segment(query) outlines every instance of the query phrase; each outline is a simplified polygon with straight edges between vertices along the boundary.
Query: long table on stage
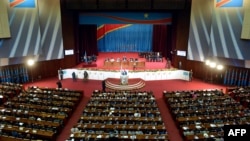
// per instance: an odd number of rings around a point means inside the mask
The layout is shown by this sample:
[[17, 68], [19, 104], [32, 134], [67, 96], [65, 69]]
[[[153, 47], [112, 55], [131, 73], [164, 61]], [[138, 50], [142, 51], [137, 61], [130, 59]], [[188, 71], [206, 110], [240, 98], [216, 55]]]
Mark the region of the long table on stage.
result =
[[[144, 80], [171, 80], [176, 79], [189, 81], [189, 71], [181, 70], [173, 70], [165, 69], [163, 70], [149, 70], [133, 71], [129, 71], [128, 75], [130, 79], [131, 78], [140, 78]], [[88, 79], [95, 80], [104, 80], [108, 78], [120, 78], [121, 72], [118, 70], [107, 70], [89, 69], [80, 69], [75, 68], [71, 69], [65, 69], [63, 70], [64, 74], [63, 78], [72, 78], [72, 73], [75, 72], [78, 79], [83, 79], [84, 77], [84, 72], [86, 71], [88, 74]], [[58, 77], [59, 78], [60, 78], [59, 74]]]
[[114, 61], [104, 61], [104, 67], [109, 68], [120, 68], [122, 65], [122, 68], [134, 68], [132, 67], [139, 68], [144, 68], [145, 66], [145, 61], [118, 61], [120, 62]]

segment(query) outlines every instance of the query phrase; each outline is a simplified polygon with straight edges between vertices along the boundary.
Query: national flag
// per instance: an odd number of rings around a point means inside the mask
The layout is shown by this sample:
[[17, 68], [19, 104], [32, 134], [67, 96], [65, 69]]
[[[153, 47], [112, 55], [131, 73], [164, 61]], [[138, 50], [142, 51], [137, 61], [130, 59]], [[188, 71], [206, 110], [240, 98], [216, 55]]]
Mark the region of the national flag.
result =
[[243, 5], [243, 0], [215, 0], [215, 7], [223, 8], [228, 7], [242, 7]]
[[35, 8], [36, 6], [36, 0], [9, 0], [10, 7], [17, 8]]

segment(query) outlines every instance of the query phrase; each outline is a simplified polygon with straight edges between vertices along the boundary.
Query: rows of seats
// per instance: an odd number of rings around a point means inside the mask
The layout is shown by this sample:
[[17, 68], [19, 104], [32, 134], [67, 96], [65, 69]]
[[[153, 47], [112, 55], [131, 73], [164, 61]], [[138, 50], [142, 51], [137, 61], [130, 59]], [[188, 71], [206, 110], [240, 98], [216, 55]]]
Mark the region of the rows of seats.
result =
[[231, 88], [228, 90], [228, 94], [234, 99], [239, 102], [245, 107], [246, 107], [250, 108], [250, 88], [249, 86], [247, 87], [235, 87]]
[[211, 139], [216, 140], [223, 140], [224, 135], [224, 131], [223, 129], [224, 125], [235, 125], [250, 124], [250, 111], [248, 108], [244, 108], [239, 102], [234, 100], [228, 95], [224, 94], [221, 90], [214, 89], [212, 90], [202, 90], [180, 91], [172, 91], [170, 92], [164, 91], [163, 94], [166, 103], [170, 109], [173, 116], [176, 122], [177, 126], [182, 134], [185, 140], [207, 140]]
[[2, 83], [0, 85], [0, 105], [1, 105], [8, 100], [11, 99], [18, 94], [23, 90], [23, 86], [22, 84], [18, 84], [6, 82]]
[[28, 88], [27, 90], [22, 90], [18, 95], [14, 97], [10, 100], [6, 101], [3, 106], [0, 110], [0, 128], [1, 132], [0, 136], [0, 140], [16, 139], [17, 140], [49, 140], [56, 140], [57, 135], [60, 133], [64, 126], [67, 122], [74, 110], [81, 100], [83, 95], [83, 91], [76, 91], [65, 89], [45, 88], [41, 88], [33, 86]]
[[68, 140], [72, 140], [76, 141], [81, 140], [94, 140], [92, 139], [101, 140], [108, 139], [112, 138], [118, 140], [164, 140], [164, 141], [168, 140], [167, 133], [154, 97], [152, 92], [124, 91], [109, 91], [105, 92], [98, 90], [94, 91], [90, 100], [84, 110], [79, 120], [75, 126], [71, 130], [71, 134]]

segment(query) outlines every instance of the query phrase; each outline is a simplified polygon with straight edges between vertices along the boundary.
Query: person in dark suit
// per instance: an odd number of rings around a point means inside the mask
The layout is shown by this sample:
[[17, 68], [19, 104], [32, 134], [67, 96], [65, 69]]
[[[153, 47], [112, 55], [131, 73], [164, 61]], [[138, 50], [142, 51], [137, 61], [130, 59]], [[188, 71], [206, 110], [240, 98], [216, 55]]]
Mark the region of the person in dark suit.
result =
[[61, 68], [60, 68], [59, 72], [60, 78], [60, 80], [63, 80], [63, 72]]
[[57, 84], [58, 88], [62, 88], [62, 84], [61, 81], [59, 81], [55, 84]]
[[86, 81], [88, 79], [88, 75], [87, 71], [84, 71], [83, 78], [84, 76], [83, 80]]
[[76, 75], [74, 71], [72, 74], [72, 77], [73, 81], [76, 81]]
[[189, 73], [189, 81], [192, 81], [193, 76], [193, 72], [191, 68], [191, 71]]
[[106, 80], [103, 80], [102, 83], [102, 91], [104, 91], [105, 93], [106, 87]]

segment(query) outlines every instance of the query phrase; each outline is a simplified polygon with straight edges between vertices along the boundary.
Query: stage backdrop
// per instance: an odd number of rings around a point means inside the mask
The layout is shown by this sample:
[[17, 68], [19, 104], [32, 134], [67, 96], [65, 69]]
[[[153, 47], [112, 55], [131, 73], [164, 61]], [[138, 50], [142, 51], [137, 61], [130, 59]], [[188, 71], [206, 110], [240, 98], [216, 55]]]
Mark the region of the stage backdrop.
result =
[[23, 1], [7, 0], [2, 0], [7, 7], [8, 16], [10, 29], [11, 33], [11, 37], [9, 38], [0, 39], [0, 66], [16, 64], [24, 63], [27, 57], [31, 57], [39, 61], [57, 59], [63, 58], [63, 48], [61, 26], [60, 0], [27, 0]]
[[216, 58], [224, 63], [235, 66], [240, 67], [248, 67], [245, 60], [250, 60], [250, 54], [249, 56], [250, 48], [250, 40], [241, 39], [242, 24], [244, 19], [244, 5], [246, 2], [246, 0], [232, 0], [224, 3], [220, 0], [193, 0], [191, 14], [189, 39], [188, 46], [188, 55], [187, 57], [189, 60], [204, 61], [208, 58]]
[[149, 24], [106, 24], [98, 26], [97, 35], [99, 36], [97, 37], [98, 41], [98, 51], [101, 52], [147, 52], [152, 51], [152, 36], [153, 26]]
[[153, 25], [164, 25], [166, 26], [172, 24], [172, 15], [168, 13], [151, 12], [147, 13], [143, 12], [105, 12], [101, 13], [95, 12], [97, 13], [81, 13], [79, 17], [79, 25], [97, 25], [97, 40], [98, 52], [147, 52], [152, 51], [153, 33]]

